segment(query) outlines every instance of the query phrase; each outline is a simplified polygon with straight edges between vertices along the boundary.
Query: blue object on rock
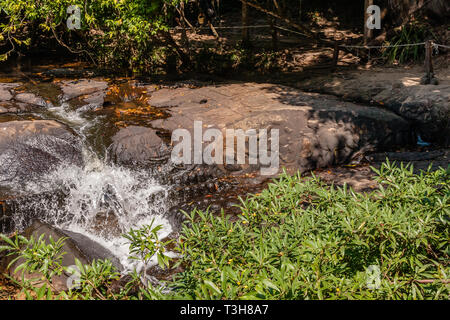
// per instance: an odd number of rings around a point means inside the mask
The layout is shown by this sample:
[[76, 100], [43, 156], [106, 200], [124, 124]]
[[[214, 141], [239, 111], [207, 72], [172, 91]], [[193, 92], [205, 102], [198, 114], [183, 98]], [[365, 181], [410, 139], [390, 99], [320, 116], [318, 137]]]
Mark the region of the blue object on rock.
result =
[[422, 146], [430, 146], [431, 144], [422, 140], [421, 136], [418, 133], [417, 138], [417, 145]]

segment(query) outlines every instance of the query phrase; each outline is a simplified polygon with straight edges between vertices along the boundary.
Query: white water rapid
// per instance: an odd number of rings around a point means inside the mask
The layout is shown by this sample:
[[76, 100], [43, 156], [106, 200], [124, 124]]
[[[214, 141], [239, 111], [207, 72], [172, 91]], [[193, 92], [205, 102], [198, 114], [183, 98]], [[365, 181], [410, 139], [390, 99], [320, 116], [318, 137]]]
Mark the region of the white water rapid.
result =
[[126, 270], [137, 266], [133, 260], [128, 260], [128, 243], [121, 235], [133, 228], [137, 228], [146, 224], [150, 224], [154, 218], [154, 226], [159, 225], [164, 226], [159, 235], [160, 239], [166, 237], [172, 230], [170, 223], [163, 215], [168, 209], [167, 196], [169, 188], [158, 184], [150, 172], [145, 170], [134, 170], [108, 163], [93, 152], [87, 144], [85, 133], [95, 122], [85, 119], [82, 111], [72, 111], [68, 105], [63, 104], [49, 109], [49, 117], [64, 123], [76, 131], [83, 141], [83, 153], [84, 167], [62, 165], [56, 170], [25, 186], [25, 194], [47, 194], [36, 201], [27, 201], [18, 204], [15, 210], [16, 225], [25, 224], [27, 216], [21, 213], [38, 212], [37, 217], [46, 222], [61, 229], [83, 234], [107, 248], [119, 259]]

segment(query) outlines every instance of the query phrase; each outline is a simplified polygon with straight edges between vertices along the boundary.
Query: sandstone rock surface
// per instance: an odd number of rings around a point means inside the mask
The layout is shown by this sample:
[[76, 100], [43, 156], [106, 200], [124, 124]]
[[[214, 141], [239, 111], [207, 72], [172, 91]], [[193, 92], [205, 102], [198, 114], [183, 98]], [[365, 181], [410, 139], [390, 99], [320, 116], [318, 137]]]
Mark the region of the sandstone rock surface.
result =
[[[409, 123], [391, 111], [375, 107], [364, 106], [348, 102], [343, 102], [332, 96], [312, 93], [307, 93], [291, 87], [269, 84], [245, 83], [237, 83], [213, 86], [209, 86], [197, 89], [182, 88], [176, 89], [164, 89], [154, 92], [149, 102], [153, 106], [167, 108], [172, 117], [152, 121], [152, 127], [170, 131], [181, 128], [193, 131], [194, 121], [202, 121], [204, 129], [213, 127], [223, 131], [227, 129], [257, 129], [278, 129], [280, 133], [280, 152], [281, 166], [294, 170], [306, 171], [312, 169], [345, 163], [354, 157], [369, 151], [389, 149], [399, 145], [405, 145], [411, 141]], [[232, 171], [244, 171], [252, 168], [241, 166], [241, 168], [228, 168]]]
[[113, 142], [109, 149], [112, 160], [117, 163], [127, 165], [145, 165], [150, 164], [154, 161], [163, 159], [168, 157], [169, 153], [169, 149], [165, 142], [159, 137], [153, 129], [144, 127], [130, 126], [122, 129], [112, 138]]
[[338, 74], [332, 77], [328, 76], [318, 77], [296, 84], [300, 89], [330, 94], [352, 101], [359, 101], [372, 104], [392, 111], [412, 123], [415, 131], [420, 134], [424, 140], [446, 145], [450, 145], [450, 68], [438, 70], [439, 85], [421, 85], [420, 80], [423, 75], [423, 71], [416, 69], [408, 71], [394, 69], [372, 70]]
[[81, 80], [64, 80], [59, 84], [62, 91], [63, 92], [62, 97], [63, 102], [72, 100], [73, 99], [80, 99], [89, 104], [102, 105], [104, 101], [108, 87], [108, 83], [106, 81], [89, 79], [83, 79]]
[[0, 123], [0, 186], [14, 184], [14, 183], [23, 184], [48, 172], [53, 168], [63, 163], [77, 165], [81, 166], [83, 162], [82, 158], [81, 145], [80, 140], [62, 124], [51, 120], [38, 120], [34, 121], [12, 121]]

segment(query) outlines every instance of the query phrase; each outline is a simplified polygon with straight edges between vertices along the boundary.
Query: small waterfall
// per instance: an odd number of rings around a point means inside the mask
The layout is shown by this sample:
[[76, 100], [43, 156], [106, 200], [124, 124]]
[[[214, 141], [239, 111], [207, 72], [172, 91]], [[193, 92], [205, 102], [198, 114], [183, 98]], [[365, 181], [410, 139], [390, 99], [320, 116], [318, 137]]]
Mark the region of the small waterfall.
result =
[[159, 184], [150, 170], [126, 168], [106, 162], [107, 156], [100, 158], [88, 145], [85, 133], [96, 122], [83, 117], [83, 109], [72, 111], [66, 103], [60, 106], [49, 108], [47, 117], [65, 123], [78, 133], [83, 142], [83, 149], [84, 167], [64, 165], [37, 180], [20, 187], [28, 195], [38, 195], [31, 201], [19, 201], [15, 208], [15, 225], [20, 229], [28, 224], [31, 216], [62, 229], [83, 234], [107, 248], [119, 258], [125, 269], [136, 267], [135, 263], [128, 259], [128, 245], [122, 234], [130, 230], [148, 224], [154, 219], [154, 225], [162, 225], [163, 229], [159, 233], [160, 238], [164, 238], [172, 232], [172, 228], [164, 213], [168, 211], [169, 206], [168, 195], [170, 188]]

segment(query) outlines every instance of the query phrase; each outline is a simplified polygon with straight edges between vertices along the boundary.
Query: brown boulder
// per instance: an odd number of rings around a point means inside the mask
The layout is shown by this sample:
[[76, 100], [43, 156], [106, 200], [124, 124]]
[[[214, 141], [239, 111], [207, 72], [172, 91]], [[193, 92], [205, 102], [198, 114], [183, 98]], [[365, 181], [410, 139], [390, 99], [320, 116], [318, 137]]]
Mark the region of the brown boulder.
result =
[[12, 99], [13, 97], [11, 90], [16, 87], [20, 85], [19, 84], [9, 83], [0, 83], [0, 101], [8, 101]]
[[[42, 234], [46, 243], [49, 244], [49, 237], [56, 241], [62, 238], [65, 239], [61, 252], [66, 252], [62, 257], [61, 265], [65, 267], [75, 266], [75, 259], [77, 259], [83, 264], [89, 264], [96, 260], [110, 260], [118, 271], [122, 270], [122, 266], [117, 258], [107, 249], [85, 236], [80, 234], [62, 230], [36, 220], [34, 223], [21, 234], [28, 239], [32, 236], [37, 240]], [[13, 263], [9, 269], [5, 270], [12, 258], [13, 257], [7, 257], [2, 259], [0, 266], [12, 277], [19, 281], [24, 277], [25, 280], [33, 280], [36, 287], [42, 286], [45, 282], [42, 278], [42, 275], [38, 273], [22, 273], [22, 270], [16, 270], [18, 266], [24, 262], [22, 258]], [[61, 275], [52, 277], [52, 285], [56, 292], [66, 291], [71, 284], [69, 279], [73, 274], [66, 272]]]
[[84, 100], [93, 100], [98, 103], [99, 99], [103, 99], [105, 95], [105, 91], [107, 90], [108, 86], [107, 82], [103, 81], [88, 79], [81, 79], [83, 80], [69, 81], [62, 81], [60, 85], [63, 94], [62, 101], [68, 101], [72, 99], [80, 97], [85, 96]]
[[48, 172], [57, 166], [63, 163], [77, 165], [81, 166], [83, 164], [80, 140], [73, 134], [62, 124], [55, 121], [47, 120], [36, 120], [34, 121], [13, 121], [0, 123], [0, 187], [17, 183], [23, 184]]
[[154, 129], [144, 127], [130, 126], [120, 130], [112, 139], [113, 142], [109, 148], [111, 159], [116, 163], [127, 165], [147, 165], [153, 163], [151, 162], [167, 158], [169, 154], [169, 149], [165, 142], [157, 135]]

